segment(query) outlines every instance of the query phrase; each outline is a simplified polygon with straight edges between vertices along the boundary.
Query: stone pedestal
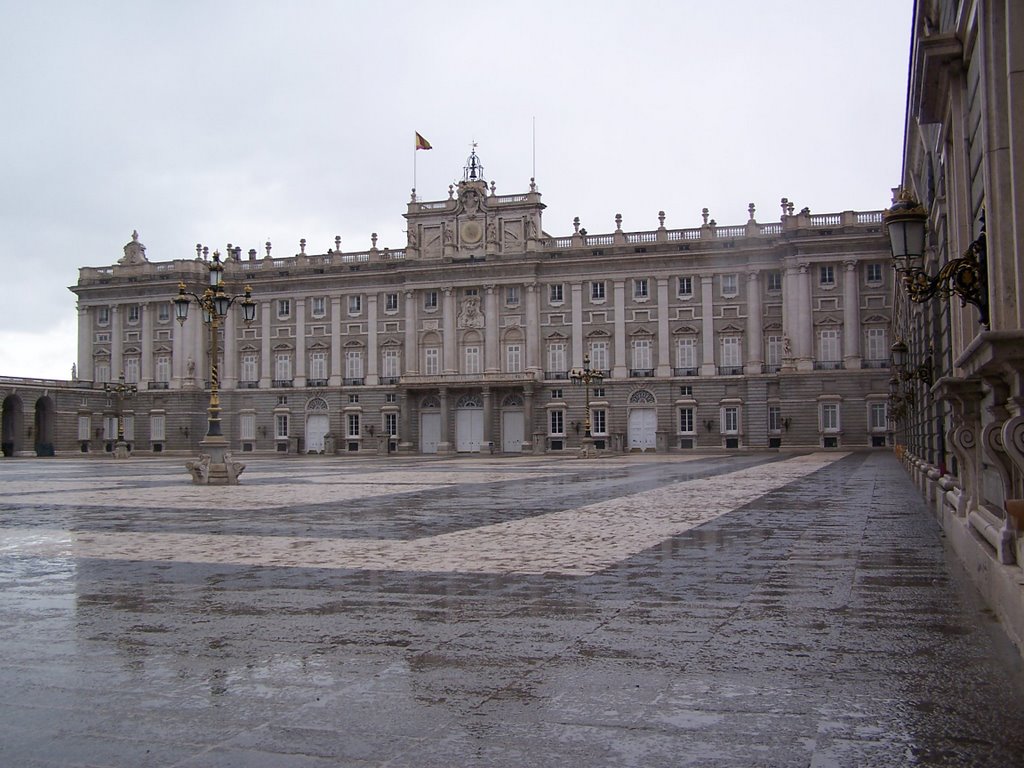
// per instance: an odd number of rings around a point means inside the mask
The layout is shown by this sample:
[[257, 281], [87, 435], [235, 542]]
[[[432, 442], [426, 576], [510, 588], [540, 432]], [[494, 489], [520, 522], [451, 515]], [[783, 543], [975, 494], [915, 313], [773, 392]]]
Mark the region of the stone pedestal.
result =
[[207, 438], [200, 442], [201, 453], [197, 459], [186, 463], [186, 467], [192, 476], [194, 484], [203, 485], [235, 485], [240, 484], [238, 478], [246, 466], [240, 462], [234, 461], [229, 450], [229, 446], [225, 438], [221, 436]]
[[581, 440], [581, 445], [578, 451], [578, 458], [596, 458], [596, 451], [593, 438], [584, 436]]
[[119, 459], [130, 458], [130, 450], [126, 441], [121, 440], [115, 444], [113, 454], [114, 458]]

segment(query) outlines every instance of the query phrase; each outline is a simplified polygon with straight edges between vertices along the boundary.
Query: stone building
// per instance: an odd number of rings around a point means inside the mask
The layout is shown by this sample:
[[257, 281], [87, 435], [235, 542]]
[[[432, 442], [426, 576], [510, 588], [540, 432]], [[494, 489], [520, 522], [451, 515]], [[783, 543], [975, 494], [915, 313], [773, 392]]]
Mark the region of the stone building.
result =
[[1024, 537], [1024, 245], [1024, 7], [1014, 0], [920, 0], [914, 12], [902, 187], [905, 201], [894, 206], [919, 214], [927, 232], [916, 261], [901, 264], [907, 276], [895, 294], [894, 339], [905, 347], [907, 360], [895, 372], [893, 387], [898, 448], [956, 550], [1018, 644], [1024, 649]]
[[[553, 237], [544, 232], [542, 196], [533, 181], [522, 194], [498, 195], [474, 150], [458, 183], [436, 202], [407, 202], [407, 243], [401, 248], [378, 247], [376, 234], [368, 251], [345, 251], [338, 237], [326, 252], [277, 255], [268, 242], [261, 251], [224, 248], [224, 282], [236, 293], [249, 284], [259, 309], [250, 328], [233, 306], [221, 328], [219, 376], [224, 432], [236, 452], [553, 452], [577, 449], [584, 435], [585, 397], [590, 394], [593, 442], [598, 451], [742, 450], [781, 447], [864, 448], [886, 446], [892, 279], [879, 211], [813, 214], [784, 200], [774, 222], [759, 223], [751, 203], [746, 223], [720, 227], [705, 209], [700, 227], [669, 229], [661, 212], [655, 229], [626, 232], [618, 215], [612, 233], [591, 235], [576, 220], [571, 234]], [[108, 451], [122, 410], [126, 437], [136, 453], [193, 450], [206, 431], [209, 331], [196, 311], [179, 327], [172, 302], [180, 280], [195, 292], [206, 286], [212, 255], [200, 245], [191, 257], [152, 262], [135, 234], [115, 265], [80, 269], [77, 382], [51, 407], [57, 451]], [[569, 371], [587, 363], [605, 376], [587, 392], [571, 383]], [[98, 390], [121, 374], [139, 392], [122, 402]], [[11, 418], [3, 428], [11, 452], [33, 449]]]

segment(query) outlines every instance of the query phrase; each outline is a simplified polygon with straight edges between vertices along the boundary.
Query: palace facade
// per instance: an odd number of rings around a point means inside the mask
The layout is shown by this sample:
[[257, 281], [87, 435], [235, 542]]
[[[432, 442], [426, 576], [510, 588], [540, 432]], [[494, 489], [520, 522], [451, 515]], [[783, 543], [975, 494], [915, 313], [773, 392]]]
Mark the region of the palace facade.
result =
[[[380, 452], [451, 453], [568, 451], [581, 446], [588, 395], [594, 447], [599, 451], [743, 450], [785, 447], [864, 448], [888, 445], [887, 391], [893, 282], [879, 211], [813, 214], [783, 199], [775, 221], [760, 223], [751, 203], [745, 223], [720, 227], [705, 209], [700, 227], [666, 229], [664, 212], [649, 231], [625, 231], [618, 215], [612, 232], [591, 235], [576, 221], [570, 234], [554, 237], [544, 232], [542, 195], [532, 181], [523, 194], [498, 195], [474, 151], [462, 178], [441, 200], [406, 204], [407, 242], [402, 248], [378, 247], [376, 234], [368, 251], [345, 251], [338, 237], [327, 252], [309, 253], [304, 239], [294, 255], [280, 256], [267, 244], [259, 251], [226, 246], [224, 282], [236, 294], [249, 284], [258, 303], [256, 321], [247, 328], [236, 305], [219, 329], [219, 378], [224, 432], [237, 452]], [[110, 451], [121, 411], [126, 438], [135, 453], [194, 450], [205, 432], [210, 377], [208, 328], [197, 311], [179, 326], [172, 302], [180, 282], [200, 293], [208, 280], [211, 253], [198, 245], [194, 257], [152, 262], [135, 234], [115, 265], [82, 268], [76, 287], [79, 322], [77, 381], [54, 385], [46, 431], [57, 451]], [[4, 440], [11, 452], [32, 451], [32, 443], [7, 412], [32, 406], [5, 401]], [[604, 374], [588, 388], [574, 386], [569, 372], [585, 365]], [[121, 376], [139, 392], [121, 400], [101, 390]]]

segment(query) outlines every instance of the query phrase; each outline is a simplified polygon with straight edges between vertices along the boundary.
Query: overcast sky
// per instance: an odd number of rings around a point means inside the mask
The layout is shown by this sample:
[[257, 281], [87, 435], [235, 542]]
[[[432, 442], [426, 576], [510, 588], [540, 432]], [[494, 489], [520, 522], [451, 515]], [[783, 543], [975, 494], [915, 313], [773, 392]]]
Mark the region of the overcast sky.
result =
[[571, 234], [574, 215], [590, 233], [611, 232], [618, 212], [627, 231], [653, 229], [663, 209], [668, 227], [698, 226], [704, 206], [721, 225], [744, 223], [752, 201], [759, 221], [777, 221], [783, 196], [816, 212], [883, 209], [900, 175], [912, 0], [751, 0], [446, 2], [210, 0], [0, 0], [0, 257], [3, 269], [0, 375], [67, 378], [76, 355], [75, 284], [78, 267], [111, 265], [136, 228], [152, 262], [192, 257], [198, 241], [223, 251], [227, 242], [261, 251], [268, 237], [279, 255], [294, 255], [303, 236], [311, 253], [325, 252], [340, 234], [343, 250], [364, 250], [377, 231], [380, 247], [404, 247], [404, 210], [413, 184], [414, 130], [426, 137], [435, 149], [417, 154], [417, 192], [425, 200], [446, 199], [448, 184], [460, 178], [472, 142], [499, 194], [524, 192], [534, 169], [545, 204], [544, 230], [553, 235]]

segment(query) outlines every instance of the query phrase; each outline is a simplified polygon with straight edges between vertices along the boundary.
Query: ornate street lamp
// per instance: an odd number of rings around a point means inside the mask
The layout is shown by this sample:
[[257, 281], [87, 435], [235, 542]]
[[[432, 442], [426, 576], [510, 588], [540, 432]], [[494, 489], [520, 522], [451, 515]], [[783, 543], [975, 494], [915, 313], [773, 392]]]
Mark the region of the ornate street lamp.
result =
[[245, 286], [243, 294], [230, 296], [225, 292], [223, 281], [224, 267], [220, 260], [219, 252], [214, 251], [209, 267], [209, 285], [201, 295], [188, 291], [185, 283], [179, 283], [177, 296], [173, 299], [175, 316], [180, 325], [184, 325], [188, 315], [190, 305], [194, 302], [200, 307], [204, 324], [208, 326], [210, 333], [209, 355], [210, 385], [210, 398], [208, 410], [208, 429], [205, 439], [199, 443], [203, 450], [197, 461], [188, 462], [187, 466], [196, 484], [236, 484], [244, 465], [232, 461], [228, 450], [228, 444], [222, 433], [220, 414], [218, 365], [218, 332], [221, 321], [227, 314], [232, 304], [237, 301], [242, 308], [244, 321], [248, 327], [255, 320], [256, 303], [251, 297], [251, 286]]
[[127, 458], [130, 453], [124, 434], [123, 399], [133, 397], [137, 392], [137, 384], [126, 384], [123, 369], [116, 384], [105, 383], [103, 388], [106, 393], [115, 395], [116, 403], [117, 435], [113, 454], [115, 458]]
[[935, 276], [928, 275], [924, 268], [925, 236], [928, 211], [904, 190], [895, 204], [883, 214], [884, 225], [890, 240], [894, 270], [901, 279], [908, 298], [915, 303], [925, 303], [937, 295], [945, 297], [955, 294], [961, 299], [962, 305], [971, 304], [979, 310], [979, 322], [988, 328], [989, 322], [987, 273], [987, 252], [984, 213], [981, 218], [981, 231], [977, 239], [969, 245], [962, 255], [946, 262]]
[[583, 368], [574, 368], [569, 371], [569, 379], [574, 386], [584, 386], [585, 395], [584, 436], [582, 442], [581, 456], [590, 457], [594, 453], [591, 429], [590, 388], [591, 384], [599, 385], [603, 381], [604, 373], [599, 370], [591, 369], [589, 355], [584, 355]]

